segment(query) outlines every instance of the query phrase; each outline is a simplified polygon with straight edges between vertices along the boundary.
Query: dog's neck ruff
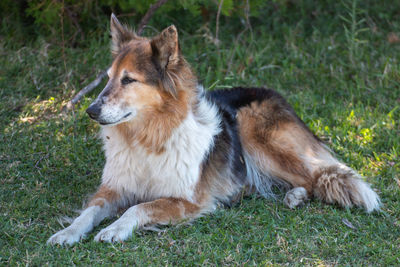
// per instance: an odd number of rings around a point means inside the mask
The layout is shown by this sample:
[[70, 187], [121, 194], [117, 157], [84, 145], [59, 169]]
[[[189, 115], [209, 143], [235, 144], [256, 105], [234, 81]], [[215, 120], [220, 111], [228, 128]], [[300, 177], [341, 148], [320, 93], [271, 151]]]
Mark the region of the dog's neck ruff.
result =
[[218, 109], [200, 95], [198, 100], [189, 110], [186, 117], [179, 126], [174, 129], [171, 135], [165, 143], [163, 153], [151, 153], [138, 143], [128, 144], [116, 127], [103, 127], [102, 134], [106, 158], [106, 162], [103, 174], [103, 182], [118, 192], [129, 192], [132, 199], [126, 199], [130, 202], [148, 201], [163, 197], [171, 197], [184, 198], [195, 201], [195, 190], [200, 178], [201, 166], [213, 145], [214, 137], [221, 131], [220, 127], [221, 119], [218, 113]]

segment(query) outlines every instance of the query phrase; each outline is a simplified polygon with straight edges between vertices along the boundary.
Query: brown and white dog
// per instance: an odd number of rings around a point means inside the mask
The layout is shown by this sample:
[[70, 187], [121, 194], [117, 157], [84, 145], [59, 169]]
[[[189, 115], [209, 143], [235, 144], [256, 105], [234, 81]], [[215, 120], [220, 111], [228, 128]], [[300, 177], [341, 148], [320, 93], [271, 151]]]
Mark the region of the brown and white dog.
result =
[[195, 75], [181, 54], [179, 46], [177, 29], [172, 25], [151, 39], [140, 37], [119, 23], [116, 17], [111, 15], [111, 26], [113, 63], [108, 72], [109, 80], [105, 88], [87, 110], [90, 117], [102, 125], [101, 131], [106, 159], [101, 185], [79, 217], [68, 227], [55, 234], [47, 241], [51, 244], [73, 244], [81, 239], [104, 219], [115, 215], [120, 209], [127, 209], [121, 217], [96, 235], [95, 240], [108, 242], [123, 241], [131, 236], [133, 230], [148, 225], [177, 223], [195, 218], [214, 210], [219, 203], [229, 204], [243, 193], [257, 193], [270, 197], [272, 184], [283, 184], [289, 187], [283, 202], [291, 208], [295, 208], [311, 197], [315, 197], [328, 203], [336, 203], [344, 207], [361, 206], [368, 212], [379, 209], [379, 197], [360, 177], [355, 171], [338, 161], [318, 138], [311, 132], [281, 95], [271, 90], [259, 88], [238, 88], [206, 92], [199, 86]]

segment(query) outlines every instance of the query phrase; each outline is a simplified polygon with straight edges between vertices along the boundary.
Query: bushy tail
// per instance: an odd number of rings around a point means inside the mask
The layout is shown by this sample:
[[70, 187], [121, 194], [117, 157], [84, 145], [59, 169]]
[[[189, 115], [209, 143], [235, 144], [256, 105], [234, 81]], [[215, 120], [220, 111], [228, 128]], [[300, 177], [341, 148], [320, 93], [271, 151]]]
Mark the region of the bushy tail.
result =
[[371, 212], [375, 210], [379, 210], [380, 204], [379, 196], [375, 193], [367, 183], [363, 181], [359, 175], [352, 169], [340, 163], [336, 165], [322, 168], [315, 172], [315, 182], [313, 190], [314, 196], [328, 203], [337, 203], [342, 206], [347, 207], [357, 206], [365, 208], [367, 212]]

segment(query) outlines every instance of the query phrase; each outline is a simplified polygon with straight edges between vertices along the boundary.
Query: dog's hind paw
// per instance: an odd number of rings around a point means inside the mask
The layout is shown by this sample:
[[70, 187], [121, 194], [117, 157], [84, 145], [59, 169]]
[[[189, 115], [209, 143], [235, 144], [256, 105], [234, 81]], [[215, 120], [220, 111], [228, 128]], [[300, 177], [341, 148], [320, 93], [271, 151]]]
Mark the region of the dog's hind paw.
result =
[[307, 201], [308, 197], [306, 189], [302, 187], [297, 187], [292, 189], [287, 192], [284, 199], [284, 203], [290, 208], [293, 209], [303, 204], [304, 204], [305, 201]]
[[72, 229], [68, 227], [58, 232], [53, 235], [48, 239], [47, 244], [52, 245], [57, 245], [55, 244], [64, 245], [72, 245], [75, 243], [79, 242], [80, 240], [83, 236], [84, 235], [76, 231], [76, 229]]

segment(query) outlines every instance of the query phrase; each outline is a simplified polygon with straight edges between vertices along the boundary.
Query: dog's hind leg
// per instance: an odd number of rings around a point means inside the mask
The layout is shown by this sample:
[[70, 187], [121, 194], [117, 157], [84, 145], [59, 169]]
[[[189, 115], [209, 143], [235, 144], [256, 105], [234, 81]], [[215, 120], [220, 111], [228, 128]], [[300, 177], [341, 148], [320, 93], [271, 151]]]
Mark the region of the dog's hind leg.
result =
[[[379, 209], [379, 197], [360, 177], [355, 171], [338, 161], [329, 151], [306, 127], [288, 106], [273, 100], [260, 103], [254, 103], [250, 106], [242, 108], [238, 114], [239, 129], [244, 150], [246, 156], [259, 172], [276, 177], [290, 184], [294, 188], [287, 192], [284, 202], [292, 208], [302, 204], [309, 197], [316, 197], [328, 203], [336, 203], [345, 207], [358, 206], [363, 207], [369, 212]], [[262, 187], [262, 184], [254, 186]]]
[[117, 193], [106, 186], [102, 185], [99, 189], [95, 195], [93, 196], [86, 209], [83, 210], [80, 215], [73, 221], [71, 225], [64, 229], [56, 233], [48, 239], [47, 244], [71, 245], [77, 242], [82, 238], [96, 226], [104, 219], [112, 215], [116, 212], [116, 207], [115, 202], [117, 202], [119, 198]]

